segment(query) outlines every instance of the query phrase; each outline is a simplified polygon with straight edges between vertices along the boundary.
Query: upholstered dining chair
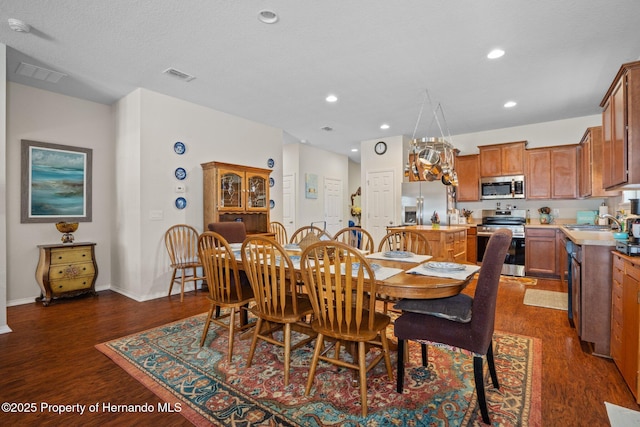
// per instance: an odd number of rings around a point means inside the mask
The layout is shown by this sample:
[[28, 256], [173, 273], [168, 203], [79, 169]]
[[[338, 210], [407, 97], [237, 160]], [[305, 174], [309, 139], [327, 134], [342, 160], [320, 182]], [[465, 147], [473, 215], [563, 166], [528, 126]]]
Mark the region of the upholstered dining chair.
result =
[[270, 222], [270, 231], [275, 234], [275, 239], [279, 244], [284, 245], [289, 243], [286, 229], [282, 223], [275, 221]]
[[197, 282], [206, 279], [198, 274], [198, 268], [202, 268], [198, 255], [197, 243], [199, 235], [197, 231], [194, 227], [184, 224], [178, 224], [169, 228], [165, 233], [165, 244], [170, 260], [170, 265], [173, 270], [168, 295], [171, 296], [172, 289], [174, 284], [177, 279], [177, 272], [182, 272], [179, 278], [181, 287], [180, 300], [182, 303], [184, 296], [185, 283], [194, 281], [194, 290], [197, 290]]
[[388, 233], [383, 237], [378, 246], [378, 252], [389, 251], [407, 251], [421, 255], [431, 255], [431, 248], [429, 242], [423, 234], [412, 230], [396, 230]]
[[499, 229], [490, 237], [479, 274], [473, 298], [464, 294], [446, 298], [429, 300], [402, 300], [395, 306], [404, 312], [394, 322], [394, 333], [398, 340], [397, 373], [397, 390], [400, 394], [403, 390], [405, 341], [410, 340], [420, 340], [422, 348], [422, 364], [427, 365], [427, 343], [435, 343], [462, 349], [472, 353], [476, 393], [484, 423], [490, 423], [484, 388], [483, 371], [483, 356], [486, 356], [493, 385], [496, 390], [499, 386], [493, 355], [493, 336], [497, 295], [501, 271], [512, 236], [511, 230]]
[[[244, 269], [247, 275], [253, 291], [255, 302], [249, 309], [257, 318], [256, 325], [247, 361], [247, 367], [251, 366], [258, 340], [262, 341], [284, 348], [284, 386], [289, 385], [291, 351], [311, 341], [315, 336], [309, 325], [301, 320], [314, 312], [311, 303], [306, 295], [298, 294], [294, 266], [292, 261], [282, 246], [274, 240], [263, 236], [249, 236], [242, 245], [241, 253]], [[294, 324], [299, 327], [299, 331], [304, 333], [308, 331], [308, 336], [293, 344], [291, 342], [291, 331]], [[274, 338], [272, 333], [283, 328], [283, 341]], [[263, 331], [263, 323], [267, 323], [267, 327]]]
[[[375, 294], [376, 286], [374, 271], [366, 259], [357, 249], [343, 243], [332, 241], [323, 241], [312, 244], [304, 250], [301, 256], [301, 268], [303, 279], [313, 306], [314, 315], [311, 325], [317, 336], [313, 358], [311, 362], [305, 395], [310, 393], [319, 360], [358, 371], [361, 396], [362, 417], [366, 416], [368, 410], [366, 373], [374, 366], [384, 359], [389, 379], [393, 380], [386, 329], [390, 322], [390, 317], [375, 311], [375, 299], [370, 297], [370, 293]], [[356, 343], [358, 350], [353, 362], [340, 358], [340, 346], [347, 343]], [[381, 347], [382, 351], [367, 363], [366, 354], [371, 343]], [[334, 352], [325, 351], [325, 339], [336, 340]]]
[[318, 227], [310, 225], [308, 226], [304, 226], [297, 229], [293, 234], [290, 239], [289, 243], [294, 244], [298, 244], [310, 233], [314, 233], [319, 238], [325, 240], [331, 240], [332, 236], [324, 230]]
[[339, 230], [332, 239], [356, 248], [367, 253], [374, 253], [374, 240], [370, 233], [361, 227], [347, 227]]
[[245, 224], [242, 222], [231, 221], [229, 222], [216, 222], [208, 224], [208, 230], [215, 232], [219, 234], [225, 238], [228, 243], [242, 243], [247, 236], [246, 231]]
[[[252, 289], [244, 272], [239, 271], [234, 253], [226, 240], [220, 234], [208, 231], [199, 236], [198, 243], [199, 257], [202, 263], [209, 290], [210, 309], [204, 327], [200, 343], [201, 348], [204, 345], [211, 322], [227, 329], [229, 333], [228, 344], [228, 360], [230, 363], [232, 359], [234, 340], [234, 333], [236, 329], [236, 314], [242, 314], [242, 310], [247, 310], [248, 304], [254, 300]], [[222, 308], [230, 311], [220, 316], [214, 316], [214, 312], [219, 313]], [[239, 330], [247, 329], [250, 325], [240, 323]], [[228, 319], [227, 323], [222, 321]]]
[[[381, 240], [378, 247], [378, 252], [395, 251], [407, 251], [419, 255], [431, 255], [431, 247], [429, 242], [423, 234], [412, 230], [397, 230], [387, 233]], [[387, 313], [390, 304], [397, 302], [398, 298], [394, 298], [384, 295], [378, 295], [377, 299], [383, 302], [383, 311]]]

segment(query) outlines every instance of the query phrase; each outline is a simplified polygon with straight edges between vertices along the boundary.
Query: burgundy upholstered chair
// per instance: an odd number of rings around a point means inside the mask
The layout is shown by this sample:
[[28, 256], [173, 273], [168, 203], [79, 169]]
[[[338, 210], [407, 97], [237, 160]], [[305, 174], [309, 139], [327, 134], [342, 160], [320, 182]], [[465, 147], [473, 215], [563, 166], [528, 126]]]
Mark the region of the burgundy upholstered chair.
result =
[[229, 243], [241, 243], [245, 240], [246, 236], [246, 230], [244, 222], [215, 222], [208, 224], [208, 229], [219, 234]]
[[425, 367], [427, 363], [426, 342], [439, 343], [473, 352], [473, 362], [476, 391], [483, 421], [488, 424], [490, 423], [486, 401], [483, 379], [483, 356], [486, 356], [494, 388], [499, 388], [493, 355], [493, 338], [497, 294], [501, 271], [512, 236], [511, 230], [500, 229], [491, 236], [484, 256], [478, 278], [474, 297], [462, 294], [451, 297], [431, 300], [402, 300], [395, 306], [403, 310], [403, 314], [394, 323], [394, 333], [398, 340], [398, 353], [397, 390], [400, 394], [403, 389], [405, 340], [420, 340], [422, 347], [422, 362]]

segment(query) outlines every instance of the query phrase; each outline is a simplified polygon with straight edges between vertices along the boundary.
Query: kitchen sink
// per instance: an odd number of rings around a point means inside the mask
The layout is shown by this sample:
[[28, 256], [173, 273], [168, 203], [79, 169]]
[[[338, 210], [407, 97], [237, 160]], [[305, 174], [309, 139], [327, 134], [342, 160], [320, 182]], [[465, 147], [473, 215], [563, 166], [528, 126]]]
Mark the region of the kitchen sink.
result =
[[611, 231], [610, 226], [606, 225], [583, 224], [566, 224], [562, 226], [568, 230], [575, 231]]

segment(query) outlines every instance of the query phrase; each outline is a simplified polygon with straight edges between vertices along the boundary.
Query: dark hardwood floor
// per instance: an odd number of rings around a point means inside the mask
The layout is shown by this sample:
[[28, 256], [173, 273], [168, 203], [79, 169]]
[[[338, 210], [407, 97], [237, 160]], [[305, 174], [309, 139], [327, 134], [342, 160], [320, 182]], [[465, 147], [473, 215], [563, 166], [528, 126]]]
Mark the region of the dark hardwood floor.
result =
[[[8, 323], [14, 332], [0, 335], [0, 401], [21, 404], [36, 403], [38, 410], [34, 413], [14, 413], [0, 412], [0, 424], [5, 425], [66, 425], [70, 426], [111, 425], [191, 425], [182, 415], [163, 413], [109, 413], [59, 414], [40, 411], [41, 404], [62, 405], [106, 403], [119, 404], [152, 404], [156, 409], [160, 399], [94, 348], [96, 344], [207, 311], [208, 303], [203, 292], [185, 294], [184, 302], [180, 303], [178, 296], [139, 303], [111, 291], [103, 291], [96, 297], [89, 296], [57, 301], [48, 307], [35, 303], [8, 308]], [[640, 409], [612, 361], [588, 354], [588, 346], [581, 344], [566, 318], [566, 312], [522, 305], [525, 287], [519, 283], [500, 286], [496, 330], [536, 337], [542, 339], [542, 426], [608, 426], [605, 401], [636, 410]], [[560, 290], [558, 281], [539, 280], [536, 289]]]

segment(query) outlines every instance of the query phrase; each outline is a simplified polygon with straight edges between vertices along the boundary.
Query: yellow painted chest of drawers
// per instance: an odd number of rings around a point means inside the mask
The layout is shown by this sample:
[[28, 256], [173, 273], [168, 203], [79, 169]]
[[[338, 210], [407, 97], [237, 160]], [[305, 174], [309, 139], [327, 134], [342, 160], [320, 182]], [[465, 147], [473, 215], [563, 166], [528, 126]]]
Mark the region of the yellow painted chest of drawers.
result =
[[95, 283], [98, 272], [94, 249], [96, 244], [89, 242], [84, 243], [62, 244], [38, 245], [40, 256], [36, 271], [36, 279], [41, 289], [41, 296], [35, 300], [41, 301], [45, 307], [55, 298], [70, 297], [86, 293], [95, 294]]

